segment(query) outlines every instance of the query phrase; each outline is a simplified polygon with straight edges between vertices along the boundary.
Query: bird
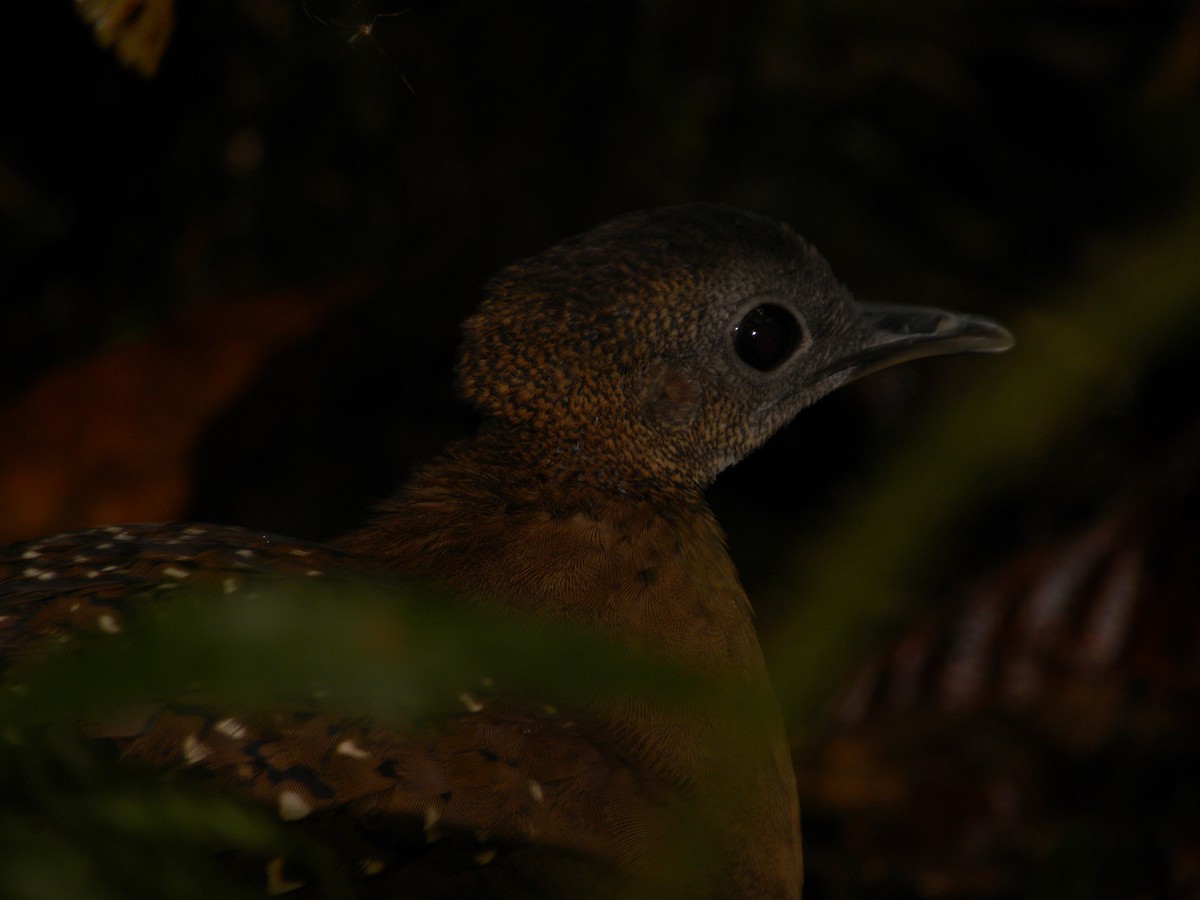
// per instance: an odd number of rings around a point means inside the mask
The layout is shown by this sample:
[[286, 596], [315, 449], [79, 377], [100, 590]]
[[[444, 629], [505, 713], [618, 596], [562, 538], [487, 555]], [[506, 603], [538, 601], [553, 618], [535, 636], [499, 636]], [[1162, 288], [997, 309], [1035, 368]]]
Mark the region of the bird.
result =
[[[0, 657], [12, 660], [71, 634], [119, 634], [134, 611], [180, 582], [206, 583], [234, 596], [253, 575], [287, 584], [344, 572], [423, 581], [451, 593], [464, 607], [537, 623], [564, 624], [705, 674], [710, 689], [742, 712], [726, 721], [635, 694], [584, 701], [569, 711], [538, 704], [536, 697], [463, 698], [462, 710], [419, 728], [284, 708], [258, 717], [170, 704], [106, 736], [126, 757], [167, 771], [201, 772], [212, 787], [263, 805], [297, 828], [312, 827], [344, 856], [362, 896], [799, 898], [803, 879], [798, 800], [787, 735], [756, 635], [753, 612], [703, 492], [718, 474], [751, 452], [818, 398], [872, 371], [924, 356], [1006, 350], [1013, 336], [991, 319], [926, 308], [856, 302], [812, 245], [776, 219], [722, 205], [693, 203], [624, 214], [504, 269], [488, 284], [479, 310], [465, 321], [456, 372], [459, 395], [481, 415], [478, 427], [422, 467], [358, 529], [322, 545], [228, 526], [187, 523], [107, 526], [9, 546], [0, 553]], [[307, 883], [274, 858], [262, 874], [268, 892], [304, 894]], [[666, 864], [680, 834], [694, 835], [700, 851]]]

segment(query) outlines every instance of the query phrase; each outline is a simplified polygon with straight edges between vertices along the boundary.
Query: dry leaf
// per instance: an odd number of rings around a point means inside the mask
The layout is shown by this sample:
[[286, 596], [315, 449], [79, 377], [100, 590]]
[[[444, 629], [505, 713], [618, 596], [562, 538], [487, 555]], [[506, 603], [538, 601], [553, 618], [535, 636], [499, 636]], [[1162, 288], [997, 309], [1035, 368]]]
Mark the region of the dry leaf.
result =
[[136, 70], [149, 79], [155, 74], [173, 30], [173, 0], [74, 0], [77, 10], [82, 18], [93, 27], [96, 43], [103, 48], [114, 47], [118, 60], [125, 66]]

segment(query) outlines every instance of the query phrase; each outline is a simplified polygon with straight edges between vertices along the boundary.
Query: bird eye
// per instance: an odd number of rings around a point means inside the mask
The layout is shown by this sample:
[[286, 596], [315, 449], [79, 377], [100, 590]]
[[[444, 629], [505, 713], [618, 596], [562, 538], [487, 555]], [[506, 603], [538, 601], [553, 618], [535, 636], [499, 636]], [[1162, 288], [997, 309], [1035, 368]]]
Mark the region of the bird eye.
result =
[[733, 340], [737, 355], [747, 364], [760, 371], [766, 372], [775, 369], [788, 359], [800, 343], [802, 333], [800, 325], [790, 311], [779, 305], [767, 303], [754, 308], [734, 327]]

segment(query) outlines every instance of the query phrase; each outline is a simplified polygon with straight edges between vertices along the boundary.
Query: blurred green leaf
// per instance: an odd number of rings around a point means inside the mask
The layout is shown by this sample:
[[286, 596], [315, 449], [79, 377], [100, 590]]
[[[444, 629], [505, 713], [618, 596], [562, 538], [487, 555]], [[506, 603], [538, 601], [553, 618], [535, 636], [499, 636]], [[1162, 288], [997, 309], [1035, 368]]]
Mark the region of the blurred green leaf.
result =
[[284, 828], [267, 813], [159, 776], [148, 778], [134, 767], [122, 765], [82, 743], [70, 728], [27, 728], [7, 717], [0, 747], [0, 895], [8, 900], [61, 900], [68, 897], [113, 900], [137, 896], [171, 898], [262, 897], [262, 877], [248, 879], [234, 869], [213, 866], [214, 854], [236, 850], [260, 859], [287, 854], [302, 856], [329, 896], [338, 896], [338, 880], [322, 850]]
[[[654, 656], [568, 628], [533, 624], [459, 605], [409, 584], [262, 577], [232, 595], [199, 589], [141, 601], [118, 634], [82, 634], [21, 652], [0, 682], [0, 811], [0, 896], [21, 898], [154, 896], [168, 898], [255, 896], [261, 889], [261, 878], [247, 888], [233, 868], [212, 866], [214, 853], [232, 852], [256, 862], [249, 870], [261, 877], [263, 861], [281, 854], [324, 872], [322, 892], [333, 896], [339, 883], [321, 850], [305, 842], [302, 830], [282, 826], [273, 816], [163, 772], [145, 772], [109, 759], [104, 743], [83, 743], [80, 733], [128, 710], [173, 700], [229, 712], [270, 709], [311, 710], [371, 717], [400, 726], [463, 707], [459, 697], [484, 682], [495, 692], [570, 709], [629, 695], [727, 718], [753, 714], [747, 698], [707, 690], [707, 679]], [[695, 847], [707, 845], [714, 822], [728, 810], [701, 810], [662, 871], [664, 884], [695, 863]]]
[[131, 616], [120, 634], [74, 636], [68, 642], [28, 656], [7, 673], [0, 711], [28, 722], [79, 721], [141, 704], [182, 699], [237, 710], [321, 705], [349, 715], [365, 714], [412, 721], [459, 706], [459, 694], [487, 682], [502, 692], [537, 698], [537, 702], [566, 704], [631, 694], [682, 704], [705, 697], [702, 673], [690, 673], [648, 653], [563, 626], [540, 625], [461, 606], [407, 584], [357, 583], [265, 578], [231, 596], [199, 590], [149, 602]]
[[857, 485], [835, 518], [799, 544], [773, 590], [788, 596], [795, 613], [771, 637], [766, 654], [787, 720], [803, 733], [814, 721], [852, 665], [866, 657], [880, 635], [920, 604], [914, 588], [942, 544], [954, 541], [953, 529], [965, 510], [1012, 481], [1053, 444], [1103, 408], [1135, 378], [1139, 369], [1180, 335], [1196, 332], [1200, 319], [1200, 199], [1194, 193], [1178, 215], [1159, 226], [1109, 241], [1084, 275], [1011, 324], [1018, 344], [1007, 356], [980, 361], [977, 375], [938, 403], [935, 411], [913, 425], [885, 462]]

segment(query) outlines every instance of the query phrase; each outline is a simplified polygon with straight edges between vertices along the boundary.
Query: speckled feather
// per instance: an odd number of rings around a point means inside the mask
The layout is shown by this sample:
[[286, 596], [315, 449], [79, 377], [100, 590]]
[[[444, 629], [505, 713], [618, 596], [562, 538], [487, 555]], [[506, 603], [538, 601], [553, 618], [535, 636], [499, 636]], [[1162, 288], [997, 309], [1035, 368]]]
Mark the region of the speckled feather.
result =
[[[474, 686], [461, 694], [462, 713], [434, 725], [338, 718], [305, 709], [239, 717], [196, 709], [193, 704], [142, 709], [87, 729], [90, 736], [114, 742], [124, 756], [158, 767], [183, 770], [246, 795], [272, 808], [284, 821], [306, 821], [352, 865], [355, 861], [372, 897], [398, 890], [436, 897], [450, 883], [466, 894], [499, 892], [506, 878], [537, 896], [547, 890], [539, 857], [529, 861], [519, 848], [530, 841], [574, 864], [548, 880], [609, 877], [614, 893], [620, 890], [612, 865], [629, 866], [648, 859], [667, 789], [655, 790], [650, 777], [635, 775], [587, 721], [575, 721], [547, 706], [504, 705]], [[235, 595], [264, 576], [307, 579], [369, 574], [379, 569], [370, 559], [337, 549], [231, 527], [145, 524], [93, 529], [5, 547], [0, 558], [0, 659], [22, 653], [35, 640], [81, 632], [119, 633], [133, 604], [150, 602], [186, 583]], [[305, 884], [303, 872], [269, 869], [265, 883], [269, 891], [293, 893]], [[641, 828], [613, 828], [595, 813], [599, 807], [615, 822], [638, 821]], [[446, 869], [458, 873], [447, 883]]]
[[329, 547], [228, 526], [193, 524], [134, 524], [96, 528], [0, 547], [0, 657], [35, 637], [66, 634], [74, 630], [118, 632], [130, 602], [145, 595], [165, 592], [206, 579], [226, 594], [235, 591], [244, 577], [267, 574], [316, 577], [354, 565], [349, 555]]

